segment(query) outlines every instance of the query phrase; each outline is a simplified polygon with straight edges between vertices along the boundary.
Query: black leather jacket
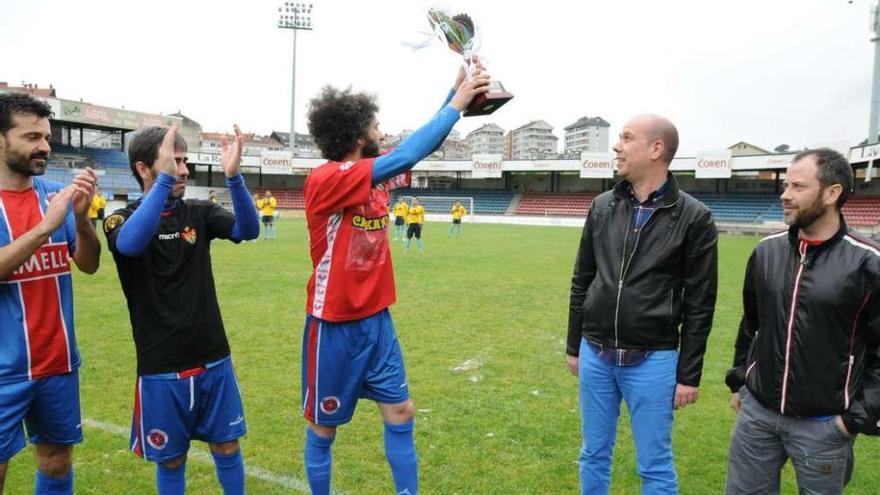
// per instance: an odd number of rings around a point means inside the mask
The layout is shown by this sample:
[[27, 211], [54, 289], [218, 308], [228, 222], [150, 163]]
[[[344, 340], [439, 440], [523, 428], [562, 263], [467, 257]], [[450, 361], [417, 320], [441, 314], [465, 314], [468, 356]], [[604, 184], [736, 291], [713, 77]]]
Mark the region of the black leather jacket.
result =
[[735, 346], [734, 366], [727, 374], [726, 383], [734, 393], [744, 384], [761, 404], [784, 415], [807, 417], [841, 415], [849, 432], [876, 433], [880, 406], [880, 258], [880, 246], [849, 230], [841, 217], [841, 227], [834, 237], [818, 245], [811, 245], [799, 239], [797, 228], [766, 237], [754, 250], [748, 262], [743, 291], [744, 313]]
[[677, 376], [678, 384], [699, 386], [707, 339], [711, 328], [717, 289], [717, 232], [709, 208], [679, 189], [671, 172], [668, 185], [657, 208], [641, 229], [634, 229], [633, 218], [634, 207], [628, 181], [621, 181], [610, 191], [600, 194], [593, 202], [584, 227], [571, 284], [567, 354], [577, 357], [582, 336], [593, 342], [624, 349], [653, 350], [680, 349]]

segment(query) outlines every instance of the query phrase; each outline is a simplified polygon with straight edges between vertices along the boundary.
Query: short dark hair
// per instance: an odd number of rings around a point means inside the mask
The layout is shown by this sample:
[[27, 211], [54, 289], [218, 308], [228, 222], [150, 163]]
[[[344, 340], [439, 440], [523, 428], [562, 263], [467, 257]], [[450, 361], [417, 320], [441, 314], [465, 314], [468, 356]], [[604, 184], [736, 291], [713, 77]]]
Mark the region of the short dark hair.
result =
[[[153, 126], [138, 131], [130, 140], [128, 146], [128, 151], [130, 166], [132, 173], [143, 190], [143, 182], [137, 171], [136, 163], [141, 162], [150, 167], [152, 167], [158, 155], [158, 151], [161, 144], [168, 129], [167, 127]], [[187, 152], [187, 145], [183, 137], [178, 133], [175, 137], [175, 151]]]
[[803, 159], [811, 156], [815, 157], [817, 168], [817, 177], [823, 188], [836, 184], [842, 185], [842, 191], [836, 203], [837, 208], [840, 209], [846, 202], [854, 187], [854, 175], [852, 167], [844, 156], [840, 153], [829, 148], [818, 148], [805, 150], [797, 154], [792, 163], [797, 162]]
[[322, 88], [320, 95], [310, 100], [308, 115], [308, 128], [324, 158], [334, 161], [341, 161], [345, 155], [353, 151], [356, 147], [358, 139], [366, 136], [370, 126], [378, 111], [375, 96], [364, 93], [352, 93], [351, 88], [340, 90], [328, 85]]
[[0, 96], [0, 134], [4, 135], [13, 127], [12, 120], [13, 115], [34, 115], [41, 118], [52, 118], [54, 114], [49, 104], [30, 95], [18, 93], [2, 93]]

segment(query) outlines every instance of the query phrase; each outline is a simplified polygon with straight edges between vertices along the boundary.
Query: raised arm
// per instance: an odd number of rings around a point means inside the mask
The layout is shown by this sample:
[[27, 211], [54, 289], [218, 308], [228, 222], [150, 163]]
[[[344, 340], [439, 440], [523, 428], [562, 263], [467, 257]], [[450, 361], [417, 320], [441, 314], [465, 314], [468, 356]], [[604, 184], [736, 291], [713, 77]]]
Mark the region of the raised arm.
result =
[[41, 222], [36, 226], [7, 245], [0, 248], [0, 280], [5, 280], [34, 254], [38, 248], [47, 242], [51, 234], [60, 228], [64, 223], [68, 213], [68, 207], [75, 192], [74, 186], [68, 186], [55, 195], [50, 201], [47, 209]]
[[97, 177], [92, 168], [88, 167], [74, 178], [73, 186], [75, 190], [72, 200], [75, 224], [76, 240], [75, 248], [72, 259], [80, 271], [89, 274], [95, 273], [99, 267], [101, 246], [94, 228], [89, 218], [88, 213], [91, 203], [95, 196]]
[[374, 185], [407, 171], [438, 148], [442, 143], [460, 117], [460, 113], [465, 109], [475, 96], [488, 91], [489, 76], [478, 69], [473, 80], [461, 82], [454, 93], [448, 101], [430, 121], [417, 130], [388, 154], [378, 157], [374, 162], [371, 180]]
[[137, 209], [121, 227], [116, 238], [116, 251], [124, 256], [135, 257], [140, 256], [146, 249], [159, 224], [163, 207], [176, 181], [176, 166], [174, 158], [174, 145], [177, 128], [175, 124], [166, 132], [157, 154], [155, 165], [160, 171], [158, 178], [152, 186]]
[[221, 143], [221, 161], [232, 200], [235, 221], [228, 236], [233, 240], [251, 240], [259, 237], [259, 218], [256, 210], [252, 205], [250, 196], [240, 171], [241, 158], [243, 145], [241, 132], [238, 125], [234, 125], [235, 138], [233, 145], [229, 146], [228, 140], [224, 134]]

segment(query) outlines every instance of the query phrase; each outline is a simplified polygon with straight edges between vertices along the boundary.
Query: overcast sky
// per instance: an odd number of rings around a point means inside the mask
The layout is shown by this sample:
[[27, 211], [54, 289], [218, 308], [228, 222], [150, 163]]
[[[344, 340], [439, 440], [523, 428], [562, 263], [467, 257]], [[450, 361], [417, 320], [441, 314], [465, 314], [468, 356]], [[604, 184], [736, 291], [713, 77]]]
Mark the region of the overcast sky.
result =
[[[667, 115], [680, 128], [681, 155], [724, 147], [743, 140], [771, 149], [784, 142], [794, 147], [843, 141], [853, 145], [867, 136], [873, 51], [870, 41], [868, 0], [674, 0], [547, 0], [525, 3], [491, 0], [433, 2], [422, 0], [315, 0], [314, 31], [299, 32], [297, 52], [297, 131], [306, 132], [306, 102], [325, 84], [353, 87], [379, 96], [381, 130], [392, 134], [421, 125], [438, 108], [453, 80], [461, 58], [438, 43], [416, 52], [402, 43], [422, 40], [428, 28], [425, 13], [432, 6], [466, 10], [476, 21], [491, 74], [515, 94], [515, 99], [491, 116], [462, 119], [456, 127], [462, 135], [490, 121], [508, 130], [538, 118], [550, 122], [562, 142], [563, 128], [584, 115], [604, 117], [615, 137], [628, 116], [649, 112]], [[206, 131], [226, 130], [236, 121], [246, 130], [262, 134], [289, 129], [292, 32], [276, 28], [280, 0], [217, 1], [185, 0], [114, 1], [110, 0], [3, 0], [0, 22], [0, 81], [54, 84], [60, 97], [154, 113], [180, 111], [200, 122]]]

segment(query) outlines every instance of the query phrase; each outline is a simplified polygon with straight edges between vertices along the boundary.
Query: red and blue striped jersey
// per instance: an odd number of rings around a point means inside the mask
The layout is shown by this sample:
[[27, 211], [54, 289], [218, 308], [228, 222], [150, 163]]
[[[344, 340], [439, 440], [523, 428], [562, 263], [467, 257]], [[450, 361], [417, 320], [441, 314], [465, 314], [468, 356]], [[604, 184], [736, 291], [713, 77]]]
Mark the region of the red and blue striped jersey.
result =
[[[74, 335], [72, 280], [70, 268], [71, 257], [76, 247], [75, 220], [70, 210], [64, 224], [13, 273], [0, 281], [0, 383], [33, 380], [69, 372], [80, 367], [80, 358]], [[36, 226], [42, 219], [50, 198], [64, 186], [59, 183], [35, 177], [31, 188], [23, 191], [0, 190], [0, 247], [6, 246]]]

